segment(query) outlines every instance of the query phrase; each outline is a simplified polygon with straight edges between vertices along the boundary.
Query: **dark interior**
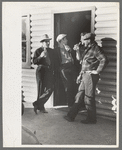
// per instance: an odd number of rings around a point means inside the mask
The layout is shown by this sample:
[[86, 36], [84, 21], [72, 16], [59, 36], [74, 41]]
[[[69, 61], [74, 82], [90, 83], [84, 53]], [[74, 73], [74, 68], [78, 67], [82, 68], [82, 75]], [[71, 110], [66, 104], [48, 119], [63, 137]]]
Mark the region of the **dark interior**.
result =
[[[91, 30], [91, 11], [82, 11], [80, 12], [64, 13], [59, 14], [55, 14], [54, 17], [54, 27], [55, 31], [54, 35], [55, 37], [53, 38], [57, 39], [55, 38], [60, 34], [67, 34], [68, 44], [72, 49], [74, 45], [74, 44], [79, 43], [80, 37], [80, 33], [83, 32], [90, 32]], [[57, 45], [56, 40], [55, 41], [54, 45]]]

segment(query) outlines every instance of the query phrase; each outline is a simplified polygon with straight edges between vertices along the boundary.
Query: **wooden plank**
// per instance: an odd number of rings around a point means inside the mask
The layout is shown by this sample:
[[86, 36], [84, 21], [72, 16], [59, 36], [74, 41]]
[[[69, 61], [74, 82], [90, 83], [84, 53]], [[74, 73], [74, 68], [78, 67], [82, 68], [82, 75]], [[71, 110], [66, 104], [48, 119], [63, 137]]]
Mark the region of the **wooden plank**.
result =
[[113, 41], [115, 40], [111, 41], [107, 41], [101, 42], [103, 48], [104, 47], [115, 47], [116, 49], [117, 41]]
[[51, 26], [34, 26], [30, 29], [33, 33], [33, 31], [39, 31], [40, 32], [46, 30], [46, 31], [50, 31], [51, 30]]
[[27, 83], [36, 84], [36, 78], [31, 78], [27, 77], [29, 78], [22, 78], [22, 83]]
[[108, 72], [106, 72], [108, 73], [104, 72], [100, 74], [101, 79], [105, 80], [104, 79], [104, 78], [107, 79], [111, 79], [115, 80], [117, 76], [116, 77], [116, 73], [112, 73], [112, 74]]
[[116, 21], [117, 19], [117, 14], [104, 14], [106, 15], [101, 14], [103, 15], [98, 15], [95, 19], [95, 21], [98, 21], [96, 22], [101, 21]]
[[112, 104], [107, 103], [109, 104], [103, 104], [96, 102], [96, 107], [104, 110], [112, 110], [112, 106], [113, 108]]
[[112, 33], [113, 34], [117, 34], [117, 28], [116, 27], [112, 28], [108, 28], [102, 27], [101, 28], [97, 28], [95, 31], [96, 34], [108, 34]]
[[30, 97], [28, 96], [27, 98], [27, 96], [23, 99], [27, 102], [34, 102], [37, 98], [35, 95], [35, 99], [34, 97]]
[[103, 79], [105, 80], [99, 80], [99, 84], [102, 85], [106, 85], [104, 86], [108, 85], [112, 85], [112, 86], [116, 85], [116, 84], [115, 80], [109, 80], [111, 79], [107, 80]]
[[22, 73], [22, 78], [26, 77], [26, 78], [30, 77], [28, 78], [35, 78], [35, 74], [37, 74], [35, 72], [30, 74], [26, 73]]
[[[41, 36], [39, 37], [33, 37], [31, 38], [31, 42], [40, 42]], [[49, 35], [49, 37], [50, 37], [50, 36]]]
[[32, 94], [33, 93], [35, 95], [37, 95], [37, 88], [33, 89], [27, 88], [28, 87], [24, 88], [23, 87], [24, 93]]
[[105, 38], [111, 38], [115, 40], [117, 40], [118, 36], [117, 38], [117, 35], [113, 34], [102, 34], [104, 35], [100, 34], [102, 35], [98, 34], [97, 35], [95, 38], [97, 40], [101, 40]]
[[41, 43], [38, 41], [39, 42], [34, 42], [31, 44], [31, 48], [37, 48], [41, 47]]
[[36, 99], [37, 95], [38, 94], [36, 94], [33, 92], [34, 93], [24, 92], [24, 96], [26, 97], [30, 97]]
[[97, 111], [97, 115], [105, 116], [106, 118], [106, 116], [109, 117], [116, 118], [116, 113], [115, 113], [112, 111], [107, 111], [106, 109], [106, 111], [102, 109], [99, 109], [98, 107]]
[[31, 83], [32, 82], [22, 81], [22, 86], [31, 87], [37, 87], [36, 83], [34, 84], [33, 82]]
[[35, 69], [22, 69], [22, 75], [26, 75], [24, 74], [29, 75], [35, 75], [36, 71]]
[[50, 19], [48, 20], [34, 20], [29, 24], [32, 26], [38, 26], [47, 25], [51, 25], [51, 20]]
[[97, 102], [98, 100], [100, 104], [101, 102], [101, 104], [104, 103], [108, 103], [114, 105], [112, 103], [113, 99], [112, 96], [114, 95], [108, 96], [110, 97], [106, 97], [103, 95], [99, 94], [98, 96], [97, 94], [95, 98]]
[[100, 28], [108, 28], [117, 27], [117, 21], [107, 21], [109, 22], [105, 21], [101, 22], [98, 21], [95, 25], [95, 28], [99, 29]]
[[116, 14], [118, 10], [118, 8], [116, 7], [108, 7], [104, 8], [98, 8], [96, 11], [97, 16], [98, 15], [103, 14]]
[[102, 47], [103, 51], [104, 49], [105, 54], [113, 54], [113, 55], [117, 53], [116, 48], [112, 48], [114, 49], [107, 47], [109, 48]]
[[[100, 91], [99, 95], [96, 89], [96, 97], [102, 97], [100, 98], [104, 97], [104, 98], [108, 100], [109, 99], [109, 101], [112, 97], [113, 95], [116, 99], [116, 92], [114, 92], [108, 91], [110, 92], [106, 91]], [[108, 99], [107, 99], [107, 98], [108, 98]]]
[[22, 88], [23, 92], [24, 90], [29, 91], [29, 90], [32, 91], [30, 90], [35, 91], [37, 90], [37, 87], [33, 87], [29, 86], [31, 87], [25, 86], [23, 86]]
[[41, 19], [46, 20], [50, 19], [51, 21], [51, 13], [48, 14], [39, 14], [33, 15], [33, 13], [31, 17], [30, 17], [32, 21], [35, 20], [41, 20], [39, 19], [43, 20]]
[[39, 37], [43, 35], [43, 34], [47, 34], [50, 35], [51, 38], [52, 32], [51, 34], [51, 29], [50, 31], [44, 30], [40, 31], [34, 31], [31, 33], [31, 37]]
[[31, 80], [35, 81], [36, 80], [34, 75], [29, 75], [31, 76], [28, 75], [26, 76], [22, 76], [22, 80], [25, 81], [23, 80], [27, 81], [25, 80]]
[[98, 84], [97, 86], [100, 91], [105, 91], [112, 92], [110, 91], [115, 92], [116, 92], [116, 86], [112, 86], [108, 85], [104, 86], [106, 85], [102, 85]]

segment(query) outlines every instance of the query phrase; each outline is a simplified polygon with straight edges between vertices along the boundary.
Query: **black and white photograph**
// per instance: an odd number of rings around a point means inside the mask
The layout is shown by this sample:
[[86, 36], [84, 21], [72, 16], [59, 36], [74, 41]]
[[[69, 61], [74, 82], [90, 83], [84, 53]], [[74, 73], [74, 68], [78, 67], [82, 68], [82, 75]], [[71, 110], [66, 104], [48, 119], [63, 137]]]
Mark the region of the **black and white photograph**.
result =
[[3, 114], [2, 118], [3, 124], [3, 147], [28, 147], [41, 148], [45, 147], [80, 148], [119, 148], [119, 61], [119, 52], [120, 54], [119, 37], [120, 7], [119, 2], [74, 2], [76, 1], [68, 2], [51, 2], [2, 2], [2, 42], [3, 64], [3, 95], [2, 102]]

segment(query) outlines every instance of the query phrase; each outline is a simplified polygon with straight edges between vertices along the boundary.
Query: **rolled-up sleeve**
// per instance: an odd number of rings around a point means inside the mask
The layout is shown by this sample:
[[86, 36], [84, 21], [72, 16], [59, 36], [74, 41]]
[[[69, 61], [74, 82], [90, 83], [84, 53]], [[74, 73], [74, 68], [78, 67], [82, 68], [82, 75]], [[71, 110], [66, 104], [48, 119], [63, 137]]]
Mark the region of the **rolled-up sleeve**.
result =
[[106, 57], [102, 49], [98, 47], [97, 46], [95, 50], [94, 53], [95, 51], [95, 56], [99, 61], [100, 62], [96, 71], [99, 73], [102, 72], [108, 63], [109, 62], [107, 56]]

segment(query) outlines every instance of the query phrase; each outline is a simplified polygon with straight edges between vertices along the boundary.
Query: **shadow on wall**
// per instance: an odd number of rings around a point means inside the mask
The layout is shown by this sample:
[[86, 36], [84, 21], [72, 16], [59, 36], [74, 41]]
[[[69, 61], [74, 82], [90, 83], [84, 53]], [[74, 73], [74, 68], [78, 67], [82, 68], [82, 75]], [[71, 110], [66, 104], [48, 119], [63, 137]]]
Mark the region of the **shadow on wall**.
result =
[[102, 114], [112, 117], [116, 117], [117, 106], [116, 99], [116, 63], [117, 57], [116, 59], [117, 53], [117, 49], [116, 44], [117, 46], [117, 41], [111, 38], [103, 38], [102, 40], [101, 38], [102, 44], [102, 48], [105, 54], [108, 58], [109, 62], [105, 69], [104, 70], [101, 74], [101, 75], [100, 79], [96, 88], [96, 107], [100, 109], [98, 110], [103, 110]]

